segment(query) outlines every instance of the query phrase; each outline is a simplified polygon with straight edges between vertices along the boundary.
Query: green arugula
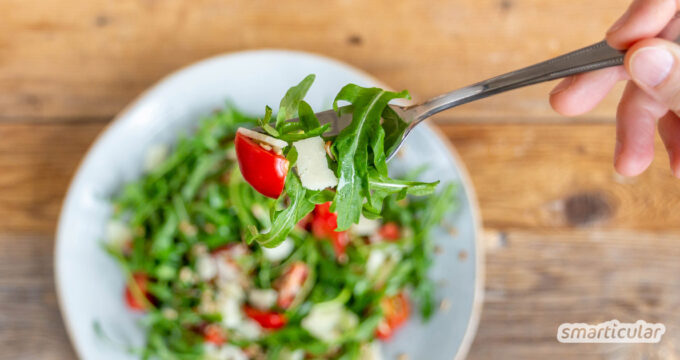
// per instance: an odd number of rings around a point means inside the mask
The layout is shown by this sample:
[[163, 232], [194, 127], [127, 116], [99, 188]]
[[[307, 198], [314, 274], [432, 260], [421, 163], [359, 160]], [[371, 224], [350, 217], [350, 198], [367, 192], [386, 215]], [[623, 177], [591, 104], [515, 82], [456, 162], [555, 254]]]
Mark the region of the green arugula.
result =
[[[339, 182], [335, 199], [331, 210], [338, 214], [338, 231], [346, 230], [353, 224], [358, 222], [363, 208], [366, 210], [366, 216], [379, 217], [382, 200], [389, 194], [403, 191], [408, 194], [408, 188], [419, 186], [417, 192], [422, 195], [434, 191], [435, 184], [409, 183], [404, 182], [396, 184], [388, 176], [385, 151], [385, 137], [394, 138], [394, 133], [387, 134], [381, 123], [381, 119], [385, 113], [394, 114], [388, 106], [389, 101], [400, 98], [410, 98], [408, 91], [392, 92], [377, 88], [367, 88], [348, 83], [339, 93], [333, 103], [334, 109], [338, 112], [338, 101], [346, 101], [351, 103], [353, 111], [351, 124], [340, 132], [333, 144], [334, 151], [338, 154], [338, 174]], [[389, 122], [391, 131], [400, 128], [393, 125], [395, 118], [391, 117]], [[364, 207], [364, 198], [369, 205]], [[369, 154], [374, 156], [369, 160]]]
[[[146, 275], [149, 306], [140, 323], [146, 333], [146, 341], [140, 349], [118, 344], [141, 359], [201, 359], [206, 349], [203, 328], [208, 325], [221, 326], [222, 314], [198, 312], [206, 293], [218, 291], [215, 282], [194, 277], [198, 270], [197, 248], [206, 248], [210, 253], [231, 244], [245, 244], [249, 250], [242, 265], [250, 286], [265, 289], [274, 287], [292, 264], [302, 262], [310, 269], [302, 289], [289, 309], [273, 308], [289, 319], [284, 328], [265, 332], [256, 340], [236, 338], [225, 328], [228, 345], [244, 348], [258, 348], [267, 359], [283, 358], [295, 350], [303, 350], [306, 357], [355, 359], [362, 347], [375, 340], [375, 329], [383, 318], [379, 305], [384, 297], [411, 288], [411, 297], [425, 319], [435, 311], [435, 286], [426, 274], [432, 263], [433, 246], [429, 234], [455, 202], [457, 189], [449, 184], [435, 196], [430, 196], [437, 184], [390, 178], [384, 158], [407, 127], [387, 106], [389, 100], [408, 95], [348, 84], [333, 102], [350, 101], [354, 119], [352, 125], [336, 137], [323, 137], [334, 144], [330, 149], [338, 161], [329, 159], [329, 166], [347, 183], [335, 190], [312, 191], [303, 187], [294, 170], [289, 171], [283, 194], [277, 199], [265, 198], [245, 182], [233, 157], [235, 132], [241, 126], [260, 126], [267, 134], [291, 142], [314, 136], [323, 136], [329, 125], [320, 125], [311, 107], [303, 99], [315, 77], [309, 76], [286, 93], [273, 125], [272, 109], [267, 108], [261, 120], [249, 118], [231, 108], [218, 112], [203, 120], [194, 136], [180, 139], [168, 159], [136, 182], [125, 185], [114, 199], [114, 220], [125, 225], [129, 231], [129, 244], [107, 243], [104, 249], [119, 262], [133, 293], [142, 292], [133, 279], [137, 274]], [[384, 222], [394, 222], [403, 230], [402, 238], [392, 244], [404, 255], [380, 283], [366, 274], [365, 264], [376, 245], [352, 234], [343, 260], [339, 262], [331, 242], [316, 238], [311, 230], [296, 226], [315, 206], [333, 201], [339, 224], [348, 228], [362, 212], [366, 217], [382, 217]], [[302, 321], [316, 304], [328, 302], [340, 298], [345, 310], [357, 316], [359, 322], [331, 345], [314, 337], [302, 326]], [[296, 249], [282, 261], [267, 260], [263, 247], [274, 247], [288, 238]], [[296, 148], [289, 146], [283, 152], [293, 167], [297, 159]], [[103, 329], [96, 325], [95, 331], [104, 338]], [[284, 121], [296, 116], [301, 120], [295, 123]]]
[[289, 89], [281, 101], [278, 113], [277, 114], [275, 127], [279, 132], [285, 121], [296, 117], [296, 114], [298, 110], [299, 104], [304, 98], [315, 79], [315, 74], [311, 74], [306, 77], [297, 85]]
[[265, 233], [254, 236], [248, 242], [255, 241], [266, 247], [271, 248], [275, 247], [285, 240], [288, 235], [300, 220], [314, 209], [315, 204], [308, 199], [307, 193], [312, 192], [302, 187], [299, 179], [293, 172], [289, 172], [285, 184], [285, 194], [290, 200], [290, 204], [284, 209], [274, 213], [271, 229]]
[[259, 125], [265, 132], [274, 137], [279, 137], [280, 135], [279, 131], [270, 125], [270, 123], [272, 115], [272, 110], [269, 106], [265, 106], [265, 114], [263, 118], [262, 119], [258, 119], [258, 123]]
[[[362, 211], [368, 218], [379, 218], [384, 198], [395, 193], [401, 198], [410, 195], [420, 196], [434, 192], [437, 183], [424, 183], [412, 181], [395, 181], [389, 177], [386, 161], [386, 154], [396, 146], [407, 125], [388, 105], [391, 100], [410, 97], [407, 91], [397, 92], [388, 91], [378, 88], [367, 88], [349, 83], [340, 90], [333, 102], [334, 109], [340, 114], [338, 102], [345, 101], [351, 103], [352, 122], [333, 139], [332, 152], [337, 155], [336, 175], [339, 181], [331, 208], [337, 215], [337, 231], [347, 230], [351, 225], [358, 222]], [[275, 128], [270, 125], [271, 109], [267, 106], [264, 119], [260, 121], [261, 128], [271, 135], [288, 142], [292, 142], [315, 136], [323, 136], [330, 124], [320, 125], [311, 107], [303, 99], [315, 79], [315, 75], [308, 75], [297, 85], [290, 88], [282, 100], [277, 114]], [[272, 228], [272, 236], [262, 235], [253, 236], [254, 240], [274, 246], [285, 239], [285, 230], [291, 231], [294, 226], [291, 222], [296, 216], [298, 209], [291, 209], [291, 212], [275, 212], [271, 222], [280, 226]], [[297, 197], [311, 197], [313, 192], [291, 191], [286, 190], [284, 196], [289, 196], [291, 205], [300, 206], [301, 202]], [[299, 118], [299, 122], [286, 122], [297, 114]], [[300, 181], [293, 175], [287, 178], [295, 181], [294, 188]], [[277, 216], [288, 216], [287, 220], [277, 221]]]
[[[316, 78], [313, 74], [307, 76], [297, 85], [289, 89], [280, 104], [276, 120], [276, 130], [270, 124], [272, 109], [266, 106], [264, 118], [259, 121], [261, 128], [271, 135], [288, 142], [296, 141], [323, 134], [328, 128], [328, 124], [321, 126], [310, 105], [302, 100]], [[283, 192], [279, 198], [273, 205], [273, 209], [271, 213], [271, 228], [262, 233], [258, 233], [257, 229], [253, 226], [249, 226], [248, 242], [257, 242], [266, 247], [272, 248], [277, 246], [286, 239], [295, 226], [300, 220], [314, 209], [315, 202], [312, 200], [321, 192], [308, 190], [303, 187], [298, 176], [292, 171], [288, 171]], [[286, 155], [291, 168], [294, 166], [297, 156], [295, 149], [289, 145]], [[294, 123], [284, 122], [298, 114], [301, 121]], [[277, 205], [287, 201], [289, 206], [281, 210], [276, 210]], [[299, 124], [299, 126], [292, 127], [288, 124]]]
[[369, 171], [369, 188], [372, 194], [370, 198], [363, 205], [363, 213], [367, 218], [376, 219], [381, 217], [382, 208], [385, 198], [391, 195], [396, 195], [397, 200], [404, 199], [407, 195], [420, 196], [428, 195], [434, 192], [439, 182], [426, 183], [414, 181], [396, 180], [383, 176], [377, 171]]

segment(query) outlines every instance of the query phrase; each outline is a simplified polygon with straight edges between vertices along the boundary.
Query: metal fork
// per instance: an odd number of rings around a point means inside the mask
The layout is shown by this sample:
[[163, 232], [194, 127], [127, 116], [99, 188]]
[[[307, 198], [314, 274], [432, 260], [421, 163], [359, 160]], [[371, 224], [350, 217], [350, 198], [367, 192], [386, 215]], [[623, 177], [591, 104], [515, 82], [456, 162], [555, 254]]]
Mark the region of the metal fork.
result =
[[[592, 45], [540, 63], [483, 81], [436, 97], [419, 104], [405, 107], [394, 105], [389, 105], [401, 118], [409, 124], [398, 144], [391, 153], [387, 156], [387, 160], [392, 159], [412, 130], [424, 120], [442, 111], [486, 97], [533, 84], [549, 81], [573, 75], [623, 64], [625, 52], [610, 47], [605, 40]], [[323, 135], [330, 136], [336, 135], [351, 123], [351, 111], [339, 111], [345, 115], [340, 116], [333, 110], [327, 110], [316, 114], [321, 124], [331, 123], [331, 128]]]

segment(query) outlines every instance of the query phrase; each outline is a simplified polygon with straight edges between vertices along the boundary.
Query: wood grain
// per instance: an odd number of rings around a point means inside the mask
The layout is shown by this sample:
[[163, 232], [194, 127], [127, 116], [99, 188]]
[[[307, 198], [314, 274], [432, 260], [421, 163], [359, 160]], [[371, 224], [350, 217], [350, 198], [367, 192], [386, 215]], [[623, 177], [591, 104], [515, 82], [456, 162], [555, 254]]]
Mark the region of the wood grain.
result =
[[53, 280], [52, 258], [53, 252], [53, 240], [51, 235], [26, 232], [16, 234], [0, 232], [0, 350], [0, 359], [29, 360], [43, 360], [76, 359], [65, 330], [59, 311]]
[[[425, 4], [420, 0], [389, 1], [336, 0], [326, 1], [304, 0], [295, 2], [255, 0], [196, 0], [192, 1], [120, 0], [115, 1], [5, 0], [0, 3], [0, 94], [0, 119], [33, 118], [110, 117], [148, 86], [172, 71], [209, 56], [243, 49], [276, 48], [309, 51], [340, 59], [368, 72], [396, 88], [407, 88], [420, 100], [588, 45], [602, 39], [607, 28], [624, 10], [625, 2], [610, 0], [548, 0], [430, 0]], [[452, 113], [453, 117], [537, 120], [561, 120], [549, 108], [546, 95], [551, 85], [541, 85], [464, 106]], [[616, 96], [611, 96], [590, 116], [611, 122]]]
[[79, 161], [98, 132], [104, 127], [105, 123], [97, 122], [77, 122], [73, 123], [18, 123], [0, 124], [0, 220], [0, 233], [7, 232], [15, 233], [28, 232], [50, 235], [54, 231], [55, 221], [60, 209], [63, 196]]
[[[470, 125], [442, 126], [443, 130], [459, 150], [477, 188], [485, 225], [494, 228], [524, 228], [545, 229], [583, 227], [611, 229], [680, 230], [680, 214], [676, 211], [680, 200], [679, 181], [670, 173], [667, 155], [660, 139], [656, 138], [656, 156], [649, 170], [637, 178], [624, 178], [613, 171], [615, 126], [606, 124], [586, 125], [541, 124], [535, 125], [500, 124], [496, 125]], [[571, 201], [573, 213], [573, 202], [584, 196], [589, 197], [607, 209], [591, 218], [568, 212]]]
[[[281, 48], [314, 52], [350, 63], [398, 89], [408, 88], [419, 100], [596, 42], [627, 5], [615, 0], [485, 0], [375, 1], [171, 0], [5, 0], [0, 2], [0, 287], [0, 359], [44, 360], [76, 358], [60, 319], [53, 281], [52, 259], [55, 225], [68, 182], [89, 145], [117, 112], [150, 85], [172, 71], [209, 56], [248, 49]], [[463, 106], [436, 119], [467, 165], [478, 195], [486, 231], [487, 262], [486, 299], [477, 336], [469, 359], [680, 359], [680, 279], [680, 243], [679, 182], [670, 175], [663, 147], [657, 138], [655, 161], [649, 171], [634, 180], [615, 175], [611, 163], [614, 141], [613, 116], [620, 87], [589, 115], [573, 119], [558, 118], [549, 108], [546, 95], [551, 84], [543, 84]], [[595, 323], [611, 319], [665, 322], [668, 331], [659, 345], [567, 345], [556, 342], [557, 326], [563, 322]]]
[[[507, 231], [503, 246], [487, 249], [487, 264], [486, 297], [480, 326], [469, 359], [675, 359], [680, 358], [680, 334], [680, 314], [676, 311], [680, 303], [680, 278], [671, 275], [680, 272], [680, 232], [658, 233], [612, 230], [551, 230], [527, 230]], [[618, 318], [622, 322], [634, 322], [641, 319], [651, 322], [662, 322], [668, 327], [660, 344], [559, 344], [556, 339], [557, 329], [560, 324], [582, 322], [594, 324]]]

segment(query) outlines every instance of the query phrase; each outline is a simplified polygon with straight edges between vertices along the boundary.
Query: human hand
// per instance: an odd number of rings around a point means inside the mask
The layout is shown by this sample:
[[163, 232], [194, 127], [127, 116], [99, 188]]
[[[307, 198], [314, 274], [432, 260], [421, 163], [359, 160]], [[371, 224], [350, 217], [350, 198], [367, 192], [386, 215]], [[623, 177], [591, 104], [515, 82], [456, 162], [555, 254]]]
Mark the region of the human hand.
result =
[[611, 46], [618, 49], [628, 49], [623, 66], [577, 75], [565, 79], [550, 93], [550, 103], [557, 112], [570, 116], [586, 113], [596, 106], [619, 80], [629, 80], [617, 109], [616, 145], [614, 163], [617, 172], [626, 176], [634, 176], [643, 172], [652, 162], [654, 155], [654, 139], [657, 120], [659, 132], [669, 156], [671, 170], [676, 177], [680, 178], [680, 45], [668, 40], [677, 38], [680, 33], [680, 17], [675, 15], [680, 9], [680, 0], [635, 0], [628, 10], [607, 32], [606, 39]]

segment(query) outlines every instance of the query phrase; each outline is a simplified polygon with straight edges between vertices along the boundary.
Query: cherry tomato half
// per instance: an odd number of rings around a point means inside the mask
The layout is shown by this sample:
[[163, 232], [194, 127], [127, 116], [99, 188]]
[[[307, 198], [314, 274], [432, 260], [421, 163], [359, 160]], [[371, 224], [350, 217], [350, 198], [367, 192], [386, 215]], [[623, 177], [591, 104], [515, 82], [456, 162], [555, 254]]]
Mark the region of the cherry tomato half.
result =
[[346, 247], [349, 242], [349, 235], [347, 231], [343, 231], [337, 232], [337, 214], [330, 211], [331, 202], [326, 202], [326, 203], [316, 205], [314, 210], [311, 228], [314, 236], [322, 239], [327, 238], [331, 240], [335, 251], [336, 257], [344, 256]]
[[388, 222], [383, 224], [379, 230], [379, 234], [381, 238], [389, 241], [392, 240], [392, 241], [397, 240], [401, 237], [399, 225], [393, 222]]
[[301, 290], [304, 283], [309, 273], [308, 266], [303, 262], [299, 261], [292, 264], [288, 270], [282, 275], [280, 284], [279, 285], [279, 296], [277, 300], [277, 305], [285, 309], [291, 305], [295, 298]]
[[380, 305], [384, 315], [384, 319], [379, 323], [376, 329], [376, 336], [383, 340], [388, 340], [393, 334], [395, 330], [396, 330], [404, 324], [408, 318], [410, 313], [410, 308], [408, 300], [404, 292], [402, 292], [394, 296], [385, 298], [381, 300]]
[[258, 323], [262, 328], [267, 329], [279, 329], [286, 325], [287, 320], [283, 314], [271, 311], [264, 311], [248, 306], [244, 306], [244, 313], [250, 318]]
[[[140, 299], [132, 290], [130, 284], [128, 284], [125, 289], [124, 296], [128, 307], [133, 310], [142, 311], [146, 310], [148, 304], [144, 299]], [[147, 301], [150, 300], [147, 288], [148, 278], [146, 274], [140, 273], [136, 273], [131, 277], [140, 291], [141, 295], [145, 297]]]
[[226, 336], [223, 329], [219, 325], [213, 324], [209, 324], [204, 327], [203, 332], [204, 341], [220, 346], [226, 342]]
[[277, 154], [272, 150], [268, 150], [259, 145], [257, 142], [241, 133], [237, 133], [235, 139], [235, 148], [240, 170], [244, 178], [255, 190], [264, 195], [271, 198], [278, 198], [283, 190], [285, 181], [289, 168], [289, 162], [284, 156]]

